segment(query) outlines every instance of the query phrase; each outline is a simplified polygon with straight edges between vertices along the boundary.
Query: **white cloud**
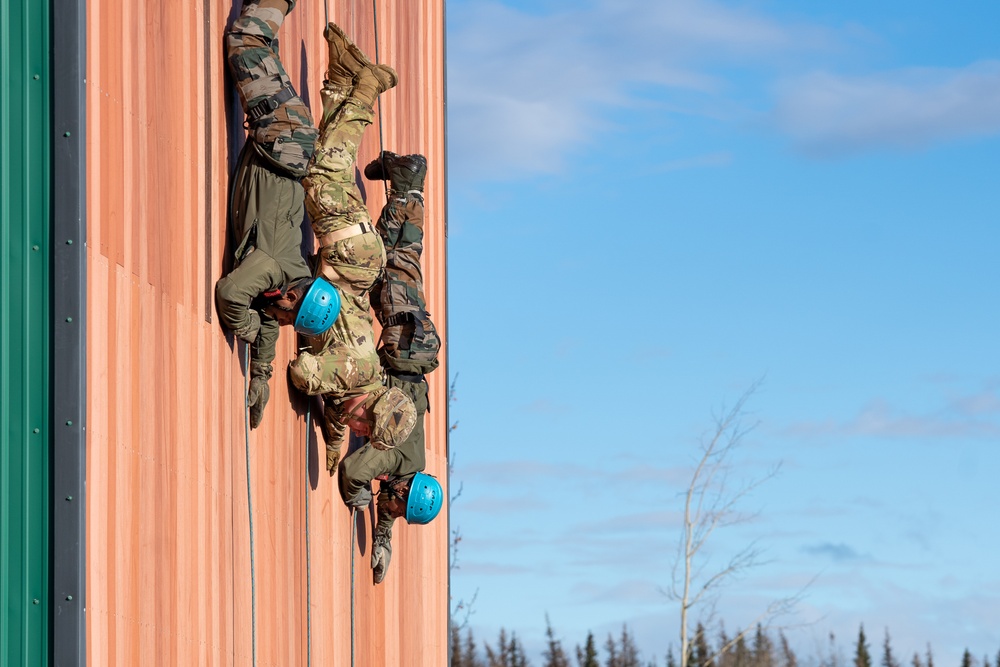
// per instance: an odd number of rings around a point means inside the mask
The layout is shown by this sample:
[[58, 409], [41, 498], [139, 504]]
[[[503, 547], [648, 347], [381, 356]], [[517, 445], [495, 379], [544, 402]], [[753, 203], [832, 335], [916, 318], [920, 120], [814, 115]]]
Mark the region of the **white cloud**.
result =
[[782, 431], [785, 435], [810, 437], [825, 436], [855, 437], [860, 436], [925, 439], [985, 438], [994, 439], [1000, 436], [1000, 423], [996, 420], [1000, 411], [1000, 389], [990, 387], [972, 395], [952, 398], [941, 408], [922, 414], [909, 414], [881, 399], [874, 400], [865, 406], [852, 419], [841, 421], [832, 420], [795, 422]]
[[727, 82], [705, 67], [705, 63], [744, 63], [797, 49], [816, 50], [831, 41], [819, 27], [783, 24], [752, 12], [712, 2], [685, 0], [651, 3], [640, 0], [605, 0], [549, 15], [526, 14], [496, 3], [468, 3], [450, 11], [448, 77], [450, 153], [453, 173], [468, 178], [499, 180], [564, 171], [574, 151], [601, 140], [596, 136], [611, 125], [601, 112], [644, 103], [631, 88], [642, 85], [716, 95]]
[[780, 131], [789, 135], [797, 146], [807, 152], [820, 155], [839, 155], [875, 148], [915, 149], [954, 139], [974, 136], [1000, 134], [1000, 60], [978, 62], [963, 68], [915, 68], [862, 76], [845, 76], [824, 72], [815, 73], [782, 82], [777, 88], [777, 102], [771, 118]]
[[[1000, 61], [988, 60], [961, 68], [914, 68], [851, 76], [835, 73], [836, 64], [817, 70], [817, 58], [835, 58], [846, 50], [870, 48], [873, 38], [866, 28], [853, 25], [832, 27], [778, 19], [748, 8], [697, 0], [595, 0], [552, 13], [525, 13], [495, 2], [463, 2], [449, 11], [448, 108], [451, 174], [464, 180], [503, 181], [566, 173], [582, 150], [599, 150], [627, 125], [620, 111], [643, 107], [661, 115], [663, 128], [686, 113], [748, 127], [752, 118], [761, 116], [805, 153], [822, 157], [878, 149], [916, 149], [958, 139], [1000, 133]], [[672, 170], [724, 165], [731, 159], [724, 151], [693, 158], [669, 156], [663, 167]], [[750, 87], [738, 74], [752, 71], [764, 78]], [[771, 87], [767, 82], [778, 76], [786, 77]]]

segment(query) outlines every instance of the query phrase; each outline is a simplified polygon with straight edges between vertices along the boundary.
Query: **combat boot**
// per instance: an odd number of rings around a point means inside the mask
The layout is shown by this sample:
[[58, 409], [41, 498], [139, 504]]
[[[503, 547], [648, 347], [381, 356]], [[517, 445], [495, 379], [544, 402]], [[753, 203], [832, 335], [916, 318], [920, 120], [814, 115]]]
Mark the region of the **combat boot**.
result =
[[331, 22], [324, 31], [324, 36], [328, 43], [329, 53], [329, 61], [327, 75], [327, 80], [337, 84], [350, 86], [356, 77], [363, 71], [373, 66], [368, 58], [347, 36], [339, 26]]
[[396, 73], [389, 65], [370, 65], [358, 73], [355, 78], [354, 88], [350, 96], [359, 103], [370, 108], [372, 107], [380, 94], [394, 87], [398, 81]]
[[334, 86], [348, 88], [352, 87], [355, 75], [361, 69], [349, 47], [353, 45], [342, 30], [335, 24], [330, 22], [324, 31], [324, 36], [328, 43], [329, 54], [328, 67], [326, 74], [326, 80]]
[[412, 191], [422, 191], [427, 169], [426, 158], [422, 155], [416, 154], [401, 156], [389, 151], [383, 151], [380, 156], [368, 164], [364, 170], [364, 175], [371, 180], [390, 180], [390, 189], [395, 192], [405, 193]]

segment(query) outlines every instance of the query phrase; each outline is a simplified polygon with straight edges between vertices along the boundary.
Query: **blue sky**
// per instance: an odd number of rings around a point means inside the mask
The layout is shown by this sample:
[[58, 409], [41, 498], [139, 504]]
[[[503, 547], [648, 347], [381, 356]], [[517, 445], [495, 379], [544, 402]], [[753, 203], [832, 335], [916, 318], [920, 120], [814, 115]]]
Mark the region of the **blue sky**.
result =
[[779, 462], [781, 471], [740, 505], [756, 518], [716, 534], [707, 569], [756, 538], [768, 562], [723, 588], [716, 611], [730, 630], [755, 618], [768, 601], [793, 594], [812, 580], [795, 614], [778, 620], [805, 661], [823, 654], [831, 630], [848, 657], [861, 622], [878, 653], [886, 626], [903, 662], [931, 642], [938, 665], [957, 665], [964, 647], [979, 659], [1000, 650], [1000, 537], [996, 515], [1000, 448], [1000, 3], [595, 1], [491, 3], [451, 0], [448, 5], [450, 363], [457, 380], [454, 480], [464, 485], [451, 517], [463, 535], [452, 590], [457, 599], [478, 594], [470, 624], [481, 640], [512, 628], [535, 650], [543, 638], [545, 613], [569, 645], [630, 623], [646, 656], [661, 656], [677, 635], [677, 606], [660, 592], [670, 584], [684, 490], [702, 437], [718, 412], [763, 378], [747, 406], [754, 429], [735, 453], [734, 480], [754, 479]]

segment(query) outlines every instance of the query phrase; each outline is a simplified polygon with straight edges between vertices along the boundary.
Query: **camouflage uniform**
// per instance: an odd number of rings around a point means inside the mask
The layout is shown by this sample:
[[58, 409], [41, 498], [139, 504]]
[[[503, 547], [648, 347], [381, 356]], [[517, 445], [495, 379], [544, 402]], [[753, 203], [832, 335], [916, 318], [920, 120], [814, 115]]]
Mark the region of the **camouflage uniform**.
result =
[[310, 276], [311, 272], [301, 254], [304, 192], [298, 180], [303, 174], [314, 149], [316, 133], [308, 107], [295, 93], [277, 54], [276, 36], [289, 5], [285, 0], [261, 0], [247, 3], [226, 37], [229, 64], [245, 111], [249, 113], [250, 131], [233, 178], [231, 197], [231, 231], [234, 239], [236, 268], [217, 283], [216, 292], [220, 320], [240, 338], [253, 343], [251, 373], [270, 378], [279, 325], [261, 309], [252, 307], [255, 299], [265, 292], [283, 288], [293, 281]]
[[392, 191], [378, 221], [378, 230], [387, 249], [387, 264], [383, 278], [372, 291], [372, 301], [376, 315], [382, 327], [378, 352], [381, 361], [389, 373], [401, 376], [421, 376], [437, 368], [441, 341], [427, 311], [420, 262], [423, 244], [424, 208], [422, 192], [414, 190], [404, 192]]
[[[389, 375], [388, 386], [399, 388], [413, 401], [418, 417], [410, 435], [394, 449], [378, 450], [368, 443], [345, 458], [340, 470], [339, 489], [345, 503], [355, 506], [365, 506], [371, 501], [370, 481], [380, 476], [407, 477], [426, 468], [425, 451], [424, 415], [428, 408], [427, 386], [425, 382], [406, 382]], [[383, 535], [390, 540], [394, 517], [379, 509], [376, 535]]]
[[[423, 177], [422, 172], [416, 189], [402, 190], [394, 178], [390, 180], [391, 191], [387, 203], [383, 208], [377, 226], [387, 250], [387, 265], [382, 278], [372, 290], [372, 301], [376, 315], [382, 327], [378, 350], [380, 360], [387, 373], [387, 386], [398, 388], [412, 398], [416, 411], [416, 423], [409, 436], [396, 450], [398, 457], [363, 448], [347, 457], [341, 470], [340, 489], [345, 502], [352, 504], [364, 501], [370, 480], [381, 475], [397, 478], [410, 476], [425, 469], [425, 442], [424, 417], [428, 407], [428, 387], [424, 376], [439, 366], [438, 354], [441, 342], [426, 307], [420, 260], [423, 246], [424, 207], [422, 193]], [[388, 566], [394, 518], [382, 508], [380, 504], [374, 538], [373, 559], [376, 583], [382, 580]], [[380, 548], [385, 550], [387, 556], [381, 560], [374, 558]]]
[[[371, 224], [370, 217], [354, 178], [354, 167], [359, 143], [372, 118], [372, 110], [349, 99], [340, 105], [338, 113], [325, 115], [320, 142], [304, 182], [306, 190], [306, 204], [315, 234], [320, 244], [317, 273], [336, 285], [341, 293], [341, 312], [333, 326], [321, 336], [306, 338], [310, 348], [291, 363], [291, 378], [296, 387], [310, 395], [329, 394], [341, 400], [382, 388], [381, 370], [376, 349], [368, 292], [384, 268], [385, 252], [381, 239]], [[362, 225], [363, 233], [350, 234], [354, 225]]]

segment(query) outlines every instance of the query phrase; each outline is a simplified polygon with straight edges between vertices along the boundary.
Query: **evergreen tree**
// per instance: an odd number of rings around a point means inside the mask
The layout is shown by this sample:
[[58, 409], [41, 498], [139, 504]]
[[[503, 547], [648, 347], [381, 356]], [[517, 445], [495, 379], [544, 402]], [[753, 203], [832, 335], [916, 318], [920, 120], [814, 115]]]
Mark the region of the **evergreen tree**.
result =
[[608, 654], [607, 659], [605, 663], [605, 667], [622, 667], [617, 645], [613, 636], [609, 633], [608, 638], [605, 644], [605, 649]]
[[966, 648], [963, 654], [961, 665], [961, 667], [973, 667], [973, 662], [972, 657], [970, 651]]
[[592, 632], [588, 632], [587, 640], [583, 649], [578, 646], [576, 648], [576, 654], [579, 667], [600, 667], [598, 659], [598, 655], [594, 639]]
[[[674, 654], [672, 644], [668, 646], [668, 650], [666, 658], [666, 667], [679, 667]], [[1000, 667], [1000, 665], [997, 666]]]
[[570, 667], [569, 662], [561, 645], [560, 641], [556, 639], [547, 613], [546, 620], [547, 627], [546, 631], [547, 643], [547, 648], [543, 655], [545, 667]]
[[744, 635], [740, 635], [737, 639], [733, 651], [733, 667], [752, 667], [753, 658], [750, 649], [747, 645]]
[[695, 635], [691, 642], [691, 654], [690, 667], [714, 667], [714, 663], [711, 659], [712, 655], [707, 639], [706, 632], [702, 623], [700, 622], [696, 625]]
[[1000, 667], [1000, 651], [999, 649], [995, 660], [995, 667]]
[[774, 667], [773, 643], [759, 623], [757, 625], [753, 643], [752, 656], [752, 661], [753, 667]]
[[872, 667], [870, 654], [863, 627], [861, 623], [855, 654], [854, 663], [854, 667]]
[[466, 637], [463, 649], [462, 660], [462, 667], [483, 667], [483, 663], [479, 659], [476, 646], [471, 629], [467, 629]]
[[926, 659], [926, 667], [934, 667], [932, 651], [930, 643], [927, 644]]
[[733, 647], [729, 645], [731, 641], [724, 627], [724, 623], [720, 621], [719, 630], [718, 644], [720, 652], [716, 657], [716, 667], [735, 667], [735, 655]]
[[509, 667], [529, 667], [529, 665], [522, 645], [516, 640], [516, 634], [512, 632], [510, 644], [510, 654]]
[[911, 662], [912, 667], [923, 667], [923, 664], [919, 655], [917, 652], [914, 652]]
[[458, 627], [454, 624], [450, 624], [449, 632], [450, 638], [449, 656], [450, 660], [449, 665], [452, 667], [465, 667], [462, 654], [462, 645], [460, 632]]
[[638, 649], [632, 636], [628, 633], [627, 626], [623, 625], [620, 643], [620, 652], [619, 667], [641, 667]]
[[487, 658], [487, 667], [530, 667], [523, 649], [517, 640], [516, 633], [512, 632], [508, 641], [505, 629], [501, 628], [496, 651], [487, 644], [485, 646]]
[[887, 627], [885, 630], [884, 647], [882, 661], [882, 667], [901, 667], [892, 652], [889, 632]]
[[779, 640], [782, 659], [783, 664], [782, 667], [798, 667], [797, 657], [791, 648], [787, 638], [782, 631], [779, 630]]

